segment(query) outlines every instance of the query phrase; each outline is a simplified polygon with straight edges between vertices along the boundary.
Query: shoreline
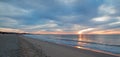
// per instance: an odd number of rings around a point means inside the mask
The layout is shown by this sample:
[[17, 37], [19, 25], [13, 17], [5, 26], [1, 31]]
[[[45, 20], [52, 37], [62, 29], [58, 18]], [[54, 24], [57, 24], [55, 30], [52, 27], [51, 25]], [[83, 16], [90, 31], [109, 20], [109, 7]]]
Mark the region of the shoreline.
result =
[[[116, 56], [104, 53], [92, 51], [91, 50], [83, 49], [78, 48], [64, 45], [65, 44], [58, 44], [45, 41], [39, 40], [41, 39], [36, 39], [29, 37], [24, 36], [24, 35], [9, 34], [1, 35], [0, 33], [0, 56], [5, 57], [7, 56], [12, 57], [16, 57], [14, 56], [18, 57], [19, 56], [24, 57], [28, 56], [29, 57], [33, 57], [34, 55], [40, 57], [38, 56], [43, 57], [120, 57], [120, 56]], [[12, 49], [12, 53], [11, 51]]]
[[[63, 46], [69, 48], [73, 49], [78, 50], [80, 49], [81, 51], [81, 49], [86, 51], [90, 51], [100, 53], [110, 55], [115, 56], [119, 56], [120, 57], [120, 55], [111, 53], [110, 52], [106, 52], [101, 50], [97, 50], [88, 48], [77, 46], [69, 46], [67, 45], [54, 43], [46, 41], [42, 41], [45, 42], [47, 42], [51, 44]], [[41, 41], [43, 40], [37, 39]]]
[[58, 44], [46, 41], [43, 41], [39, 39], [29, 38], [31, 37], [21, 36], [24, 38], [28, 38], [33, 40], [38, 41], [45, 43], [47, 43], [51, 45], [55, 45], [59, 46], [73, 50], [80, 52], [81, 52], [81, 51], [86, 53], [86, 52], [92, 55], [101, 55], [101, 54], [105, 57], [104, 55], [107, 55], [113, 57], [119, 57], [119, 55], [114, 54], [107, 52], [100, 51], [98, 50], [93, 50], [95, 49], [91, 50], [93, 49], [80, 48], [73, 47], [62, 44]]
[[[53, 42], [44, 41], [39, 39], [35, 39], [36, 40], [43, 41], [41, 42], [46, 42], [51, 44], [63, 46], [68, 48], [75, 49], [79, 50], [80, 49], [88, 51], [96, 52], [99, 53], [106, 54], [114, 56], [119, 56], [120, 57], [120, 54], [114, 54], [110, 52], [106, 52], [101, 50], [97, 50], [89, 48], [82, 47], [78, 46], [70, 46], [62, 44], [53, 43]], [[25, 37], [33, 39], [35, 38], [33, 38], [25, 36], [22, 37]]]
[[120, 56], [119, 54], [115, 54], [108, 52], [103, 51], [101, 50], [97, 50], [89, 48], [82, 47], [76, 46], [72, 48], [82, 49], [95, 52], [106, 54], [116, 56]]

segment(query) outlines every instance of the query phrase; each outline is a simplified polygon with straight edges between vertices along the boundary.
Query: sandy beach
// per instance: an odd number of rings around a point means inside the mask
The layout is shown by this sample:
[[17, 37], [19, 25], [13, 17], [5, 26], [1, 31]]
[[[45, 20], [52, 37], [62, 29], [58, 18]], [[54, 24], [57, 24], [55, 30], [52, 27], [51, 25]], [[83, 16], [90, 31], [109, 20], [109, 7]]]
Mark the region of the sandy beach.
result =
[[8, 34], [10, 35], [6, 34], [2, 35], [4, 34], [0, 34], [0, 57], [20, 57], [19, 54], [20, 56], [20, 52], [19, 48], [20, 50], [19, 44], [19, 40], [17, 38], [19, 37], [16, 35]]
[[[39, 40], [26, 37], [18, 35], [12, 35], [8, 34], [10, 35], [0, 35], [0, 57], [118, 57], [120, 56], [115, 56], [107, 54], [97, 52], [81, 49], [79, 49], [63, 45], [60, 45], [52, 43]], [[12, 54], [11, 52], [12, 49]]]
[[33, 44], [29, 42], [25, 40], [25, 39], [20, 37], [20, 35], [16, 34], [0, 34], [0, 57], [49, 57], [47, 56], [46, 55], [41, 49], [37, 49], [34, 45], [31, 45]]

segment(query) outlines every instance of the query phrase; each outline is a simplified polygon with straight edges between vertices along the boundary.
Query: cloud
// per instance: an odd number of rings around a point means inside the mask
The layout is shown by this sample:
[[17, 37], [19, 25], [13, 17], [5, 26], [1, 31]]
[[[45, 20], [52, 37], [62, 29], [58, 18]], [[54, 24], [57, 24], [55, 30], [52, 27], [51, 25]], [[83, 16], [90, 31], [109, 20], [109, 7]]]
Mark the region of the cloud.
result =
[[0, 16], [14, 16], [23, 15], [27, 14], [31, 12], [31, 10], [28, 10], [17, 7], [7, 3], [0, 2]]
[[120, 20], [120, 18], [116, 16], [117, 17], [109, 16], [103, 16], [99, 17], [96, 17], [90, 20], [93, 22], [95, 23], [93, 24], [99, 24], [96, 26], [107, 26], [113, 25], [117, 24], [115, 25], [119, 24]]
[[87, 26], [83, 26], [78, 24], [74, 24], [70, 26], [72, 27], [67, 30], [71, 29], [69, 30], [73, 31], [77, 31], [82, 30], [88, 28]]
[[106, 30], [119, 28], [120, 27], [119, 23], [120, 25], [120, 21], [119, 17], [111, 17], [107, 18], [103, 19], [105, 18], [100, 18], [96, 19], [98, 18], [94, 18], [93, 17], [92, 22], [95, 22], [93, 23], [98, 25], [95, 25], [94, 29], [95, 28], [101, 30]]
[[62, 22], [72, 23], [76, 22], [80, 20], [83, 20], [81, 19], [85, 16], [81, 15], [76, 15], [72, 14], [74, 15], [66, 15], [56, 16], [56, 19]]
[[96, 29], [94, 28], [89, 28], [81, 30], [77, 33], [80, 34], [85, 33]]
[[26, 29], [36, 29], [45, 28], [56, 27], [58, 25], [56, 24], [44, 24], [42, 25], [35, 25], [27, 27]]
[[17, 29], [7, 28], [0, 28], [0, 31], [5, 32], [15, 32], [20, 33], [24, 33], [25, 31]]
[[49, 20], [50, 21], [44, 24], [39, 24], [35, 25], [25, 26], [24, 30], [25, 29], [40, 29], [45, 28], [43, 29], [48, 28], [53, 28], [58, 26], [59, 25], [53, 22], [55, 21]]
[[20, 23], [16, 20], [11, 18], [5, 17], [0, 17], [0, 26], [9, 27], [14, 27], [14, 26], [19, 24]]
[[[7, 28], [18, 28], [25, 31], [34, 32], [39, 31], [54, 32], [56, 33], [61, 32], [71, 32], [82, 31], [84, 32], [85, 33], [94, 31], [99, 30], [107, 30], [119, 28], [120, 20], [119, 22], [120, 17], [119, 19], [120, 14], [119, 9], [120, 9], [119, 6], [120, 6], [118, 0], [112, 0], [112, 2], [108, 0], [89, 0], [49, 0], [20, 0], [19, 2], [16, 0], [4, 1], [6, 0], [1, 0], [0, 3], [0, 27]], [[91, 28], [96, 28], [93, 30], [89, 28]], [[87, 30], [88, 28], [88, 31], [83, 31], [85, 30]], [[58, 32], [55, 32], [56, 30]], [[23, 22], [20, 21], [22, 20]]]
[[23, 27], [24, 30], [35, 31], [53, 31], [51, 32], [58, 31], [71, 32], [82, 30], [81, 29], [87, 28], [88, 27], [77, 24], [67, 24], [59, 22], [61, 23], [58, 22], [60, 21], [57, 22], [53, 20], [49, 20], [49, 21], [44, 22], [44, 24], [39, 24], [39, 23], [35, 25], [27, 25], [23, 26], [24, 28]]
[[64, 30], [60, 29], [56, 29], [53, 31], [59, 31], [59, 32]]
[[60, 2], [62, 4], [69, 6], [73, 5], [76, 1], [77, 3], [77, 0], [58, 0], [58, 2]]
[[110, 23], [108, 25], [112, 26], [115, 25], [120, 25], [120, 21], [116, 22]]
[[120, 34], [119, 30], [120, 32], [120, 29], [109, 29], [107, 30], [98, 30], [89, 32], [89, 34]]
[[[115, 26], [115, 25], [118, 25], [120, 23], [120, 18], [119, 17], [101, 17], [101, 18], [93, 18], [92, 20], [97, 22], [106, 22], [105, 24], [102, 24], [102, 26]], [[109, 22], [106, 22], [106, 21], [109, 21]], [[112, 21], [113, 20], [113, 21]], [[101, 25], [100, 25], [101, 26]]]
[[75, 32], [70, 32], [58, 31], [51, 32], [47, 31], [35, 31], [37, 32], [32, 32], [30, 33], [37, 34], [78, 34]]
[[102, 17], [97, 17], [92, 19], [92, 21], [100, 22], [104, 22], [110, 20], [112, 18], [109, 16], [100, 16]]
[[104, 15], [108, 15], [115, 14], [117, 11], [114, 6], [108, 5], [103, 4], [103, 6], [102, 4], [99, 8], [99, 14]]

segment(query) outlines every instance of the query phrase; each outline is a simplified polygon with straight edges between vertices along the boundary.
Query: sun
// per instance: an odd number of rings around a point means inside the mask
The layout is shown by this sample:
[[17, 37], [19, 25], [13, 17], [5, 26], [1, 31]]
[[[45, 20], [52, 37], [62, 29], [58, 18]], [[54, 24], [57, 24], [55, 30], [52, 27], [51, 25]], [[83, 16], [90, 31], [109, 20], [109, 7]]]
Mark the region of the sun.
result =
[[79, 31], [76, 33], [81, 34], [82, 34], [82, 31]]

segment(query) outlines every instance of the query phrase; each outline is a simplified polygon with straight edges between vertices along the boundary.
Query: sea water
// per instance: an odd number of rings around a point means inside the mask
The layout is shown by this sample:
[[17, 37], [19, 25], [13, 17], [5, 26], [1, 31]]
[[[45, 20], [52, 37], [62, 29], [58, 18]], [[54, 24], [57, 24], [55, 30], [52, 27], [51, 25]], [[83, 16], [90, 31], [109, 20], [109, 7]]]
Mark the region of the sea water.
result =
[[24, 35], [32, 38], [39, 39], [45, 41], [52, 42], [58, 44], [62, 44], [74, 47], [77, 46], [87, 48], [98, 50], [108, 52], [115, 54], [120, 54], [120, 35], [118, 34], [111, 35], [113, 34], [107, 35], [97, 35], [93, 34], [95, 35], [90, 34], [88, 35], [89, 34], [81, 35], [52, 35], [48, 34], [50, 35]]

